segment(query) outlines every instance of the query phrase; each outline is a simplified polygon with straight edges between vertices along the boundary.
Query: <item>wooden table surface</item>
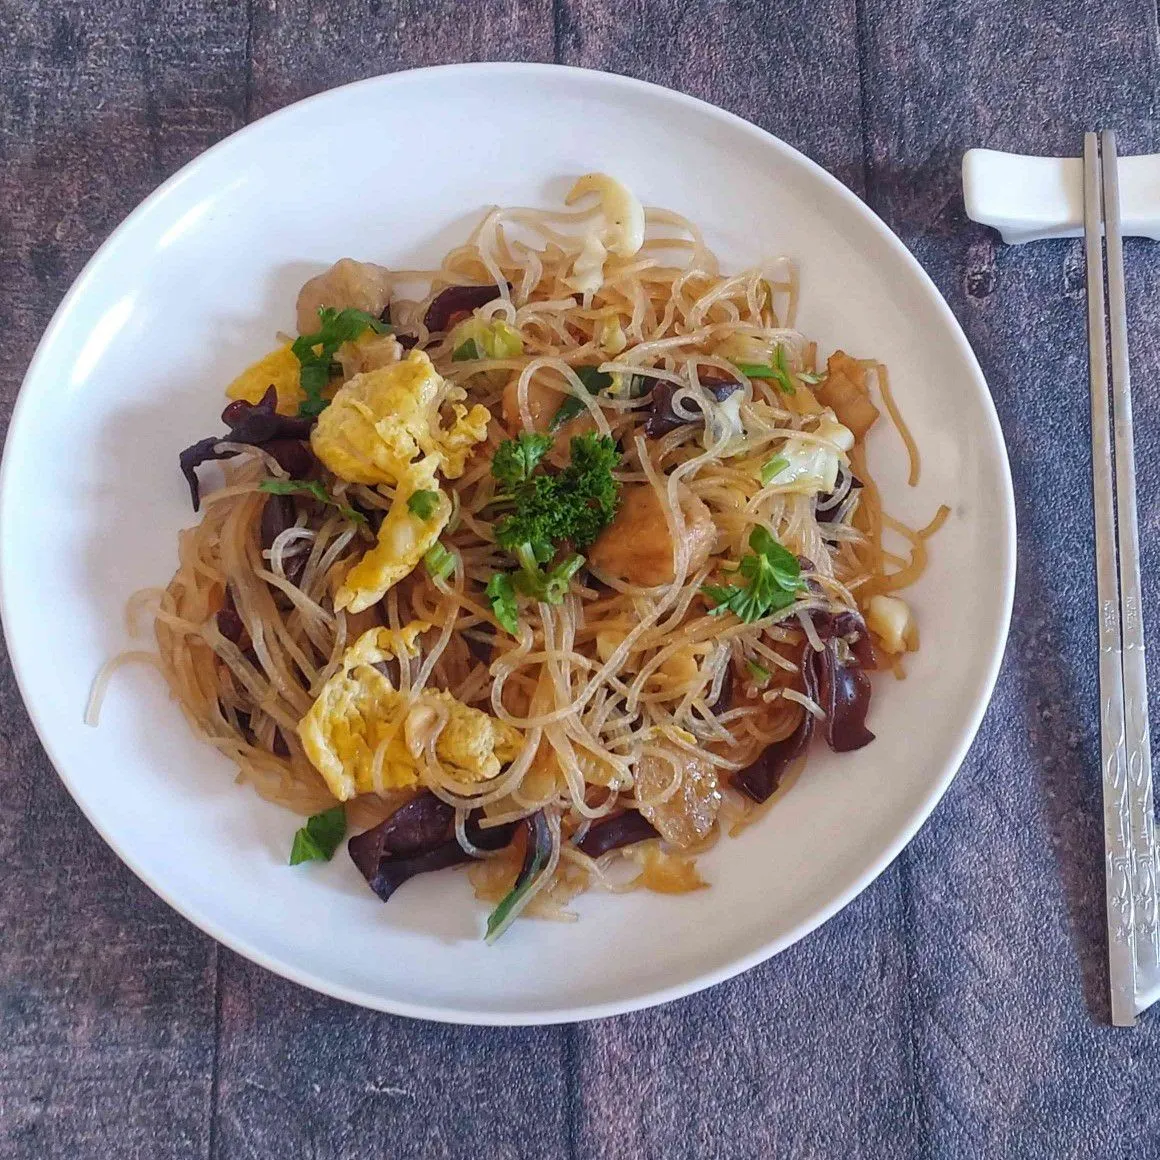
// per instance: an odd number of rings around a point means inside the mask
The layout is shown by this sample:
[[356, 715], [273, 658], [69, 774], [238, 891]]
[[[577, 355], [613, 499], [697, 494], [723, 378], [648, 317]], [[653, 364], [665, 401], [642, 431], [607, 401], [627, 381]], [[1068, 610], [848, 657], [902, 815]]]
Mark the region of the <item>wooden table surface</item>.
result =
[[[863, 896], [799, 945], [735, 981], [659, 1009], [587, 1025], [521, 1030], [464, 1029], [387, 1017], [312, 994], [223, 950], [166, 907], [126, 870], [77, 812], [38, 744], [5, 661], [0, 668], [0, 1157], [28, 1158], [681, 1157], [1143, 1157], [1160, 1155], [1160, 1011], [1129, 1032], [1107, 1026], [1082, 254], [1078, 241], [1009, 248], [963, 216], [959, 158], [970, 145], [1076, 154], [1082, 128], [1117, 127], [1124, 153], [1157, 150], [1159, 55], [1155, 0], [773, 0], [732, 4], [710, 0], [332, 0], [0, 0], [0, 421], [6, 422], [34, 344], [68, 285], [101, 240], [165, 176], [244, 123], [323, 88], [381, 72], [456, 60], [535, 59], [620, 71], [690, 92], [745, 116], [806, 152], [866, 199], [926, 265], [966, 330], [993, 390], [1010, 449], [1021, 527], [1015, 622], [997, 694], [964, 768], [921, 835]], [[1160, 625], [1160, 382], [1160, 257], [1154, 243], [1128, 243], [1147, 614]]]

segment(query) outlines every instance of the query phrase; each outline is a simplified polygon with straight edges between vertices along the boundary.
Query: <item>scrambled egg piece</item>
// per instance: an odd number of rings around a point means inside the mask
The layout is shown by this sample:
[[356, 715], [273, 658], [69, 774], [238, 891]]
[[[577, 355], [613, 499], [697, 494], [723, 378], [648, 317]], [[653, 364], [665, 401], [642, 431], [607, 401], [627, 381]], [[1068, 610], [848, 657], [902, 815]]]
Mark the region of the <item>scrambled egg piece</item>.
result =
[[[310, 439], [317, 458], [338, 477], [354, 483], [395, 486], [395, 499], [379, 531], [376, 544], [352, 567], [335, 595], [335, 607], [357, 613], [378, 602], [392, 586], [408, 575], [435, 543], [449, 519], [453, 506], [436, 481], [436, 471], [451, 479], [463, 474], [470, 450], [485, 438], [491, 412], [479, 404], [469, 410], [459, 402], [467, 396], [461, 388], [448, 386], [422, 351], [412, 351], [405, 360], [357, 375], [338, 389], [330, 406], [320, 416]], [[426, 520], [409, 510], [407, 500], [421, 489], [437, 492], [439, 501]], [[451, 401], [454, 417], [448, 429], [441, 426], [440, 406]]]
[[[330, 405], [320, 416], [310, 438], [314, 452], [327, 468], [344, 480], [368, 485], [389, 484], [404, 486], [421, 461], [428, 459], [450, 479], [462, 475], [469, 450], [484, 438], [491, 413], [479, 404], [469, 410], [460, 403], [466, 393], [445, 383], [423, 351], [412, 351], [404, 360], [354, 377], [339, 389]], [[454, 419], [449, 429], [440, 427], [439, 406], [453, 400]]]
[[417, 655], [416, 637], [431, 626], [418, 620], [398, 631], [382, 628], [369, 629], [345, 652], [341, 671], [328, 681], [297, 729], [305, 751], [336, 797], [344, 801], [364, 792], [383, 792], [416, 786], [424, 745], [443, 721], [435, 743], [435, 753], [451, 775], [468, 782], [489, 780], [518, 754], [523, 738], [519, 731], [477, 709], [470, 708], [443, 691], [424, 691], [413, 700], [397, 691], [375, 665], [393, 658], [403, 659]]
[[300, 401], [306, 397], [300, 386], [300, 362], [292, 352], [291, 344], [287, 343], [250, 366], [233, 380], [226, 389], [226, 396], [232, 400], [243, 400], [256, 405], [271, 385], [275, 387], [277, 394], [276, 410], [281, 414], [292, 415], [297, 414]]
[[[452, 512], [452, 503], [445, 493], [439, 489], [432, 470], [425, 477], [416, 472], [406, 489], [400, 487], [378, 532], [376, 545], [365, 553], [349, 571], [335, 594], [334, 607], [356, 613], [363, 611], [379, 601], [389, 589], [409, 574], [438, 539]], [[431, 515], [425, 520], [410, 510], [407, 501], [416, 490], [432, 490], [439, 496]]]

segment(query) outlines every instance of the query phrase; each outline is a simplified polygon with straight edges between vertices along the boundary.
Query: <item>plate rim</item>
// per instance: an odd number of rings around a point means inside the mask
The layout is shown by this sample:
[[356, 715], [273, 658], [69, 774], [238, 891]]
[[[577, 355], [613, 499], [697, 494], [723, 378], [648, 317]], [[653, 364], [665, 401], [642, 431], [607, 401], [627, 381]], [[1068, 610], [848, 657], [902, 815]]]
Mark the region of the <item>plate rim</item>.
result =
[[19, 440], [40, 363], [100, 264], [128, 231], [180, 187], [209, 156], [232, 147], [273, 120], [293, 117], [303, 106], [323, 103], [353, 89], [400, 87], [439, 75], [518, 74], [549, 76], [569, 75], [659, 97], [744, 130], [820, 181], [856, 212], [901, 259], [942, 316], [981, 395], [989, 434], [1000, 452], [1001, 514], [1006, 528], [1001, 565], [1002, 601], [994, 635], [987, 643], [989, 660], [980, 695], [958, 733], [947, 769], [870, 866], [849, 887], [783, 935], [726, 964], [671, 985], [625, 999], [521, 1011], [471, 1010], [391, 999], [339, 983], [270, 954], [224, 928], [198, 907], [173, 897], [164, 883], [112, 840], [57, 761], [51, 728], [32, 704], [7, 625], [10, 618], [7, 575], [13, 562], [0, 551], [0, 616], [13, 674], [27, 714], [52, 767], [89, 823], [124, 865], [166, 904], [216, 942], [277, 975], [312, 990], [365, 1008], [407, 1017], [459, 1025], [516, 1026], [567, 1024], [629, 1013], [690, 996], [747, 971], [802, 940], [863, 893], [901, 854], [946, 794], [978, 732], [993, 696], [1009, 636], [1015, 590], [1017, 532], [1013, 482], [1006, 442], [991, 392], [965, 332], [937, 285], [902, 240], [871, 206], [815, 161], [774, 134], [738, 114], [681, 91], [614, 72], [544, 62], [488, 61], [435, 65], [380, 74], [329, 88], [281, 107], [236, 130], [192, 158], [147, 195], [120, 222], [86, 262], [57, 307], [36, 346], [16, 396], [0, 461], [0, 542], [2, 546], [11, 489], [9, 448]]

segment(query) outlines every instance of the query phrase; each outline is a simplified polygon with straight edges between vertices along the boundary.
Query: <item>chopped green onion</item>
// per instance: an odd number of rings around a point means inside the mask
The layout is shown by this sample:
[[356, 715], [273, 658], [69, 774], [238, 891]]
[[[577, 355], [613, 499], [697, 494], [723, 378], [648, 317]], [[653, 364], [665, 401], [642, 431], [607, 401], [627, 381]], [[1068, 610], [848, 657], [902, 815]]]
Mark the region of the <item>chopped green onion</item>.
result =
[[779, 344], [776, 348], [773, 365], [765, 364], [739, 363], [734, 364], [740, 372], [750, 379], [764, 379], [773, 381], [781, 392], [791, 396], [797, 390], [792, 380], [783, 346]]
[[432, 490], [417, 490], [407, 499], [407, 505], [410, 512], [422, 520], [429, 520], [436, 509], [439, 501], [439, 492]]
[[424, 564], [430, 576], [434, 579], [439, 580], [446, 579], [454, 569], [455, 557], [441, 543], [437, 542], [424, 554]]
[[310, 861], [329, 861], [346, 833], [345, 807], [340, 804], [333, 808], [311, 816], [295, 834], [289, 861], [291, 866]]
[[525, 824], [529, 827], [528, 844], [521, 869], [512, 888], [498, 904], [488, 919], [486, 937], [487, 943], [494, 943], [506, 930], [517, 916], [520, 905], [529, 894], [550, 862], [553, 848], [553, 836], [544, 812], [540, 810], [529, 818]]
[[748, 378], [769, 379], [775, 376], [775, 369], [772, 365], [738, 362], [734, 364], [738, 370]]
[[507, 631], [514, 636], [518, 630], [518, 601], [511, 577], [504, 573], [495, 573], [488, 582], [485, 590], [497, 622]]
[[452, 361], [472, 361], [481, 359], [483, 357], [475, 340], [473, 339], [468, 339], [455, 348], [452, 355]]
[[826, 375], [818, 373], [802, 371], [796, 373], [796, 378], [808, 385], [817, 385], [825, 380]]
[[771, 677], [770, 671], [761, 665], [751, 660], [747, 659], [745, 662], [747, 669], [757, 683], [761, 686], [767, 683]]
[[772, 458], [762, 465], [760, 469], [760, 479], [763, 486], [768, 486], [778, 474], [790, 466], [790, 461], [784, 456], [779, 455]]

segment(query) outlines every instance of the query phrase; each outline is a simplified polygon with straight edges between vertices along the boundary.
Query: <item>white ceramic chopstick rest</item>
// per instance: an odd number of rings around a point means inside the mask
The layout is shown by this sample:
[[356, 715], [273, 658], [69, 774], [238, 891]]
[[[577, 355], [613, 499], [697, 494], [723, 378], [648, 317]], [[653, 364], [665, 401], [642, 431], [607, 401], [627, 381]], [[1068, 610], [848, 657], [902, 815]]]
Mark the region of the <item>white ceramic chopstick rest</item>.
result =
[[[1083, 236], [1083, 174], [1081, 158], [1037, 157], [977, 148], [966, 151], [963, 158], [962, 175], [966, 213], [972, 220], [997, 229], [1006, 243], [1017, 244], [1041, 239]], [[1123, 235], [1160, 239], [1160, 154], [1119, 158], [1120, 199]]]

